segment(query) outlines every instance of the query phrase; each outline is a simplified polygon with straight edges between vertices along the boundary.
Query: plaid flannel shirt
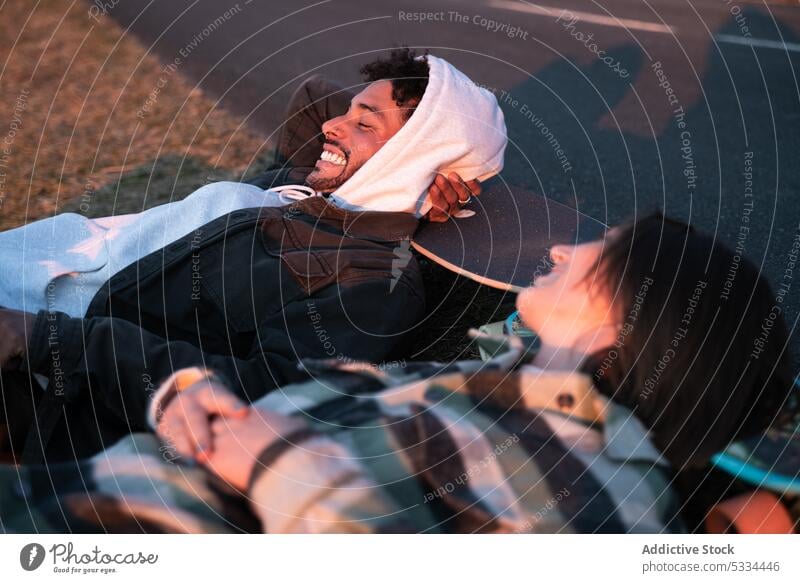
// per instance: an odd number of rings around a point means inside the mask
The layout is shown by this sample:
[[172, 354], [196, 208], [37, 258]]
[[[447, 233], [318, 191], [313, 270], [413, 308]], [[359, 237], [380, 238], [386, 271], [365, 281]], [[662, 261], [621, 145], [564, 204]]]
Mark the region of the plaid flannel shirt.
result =
[[234, 491], [205, 469], [170, 458], [170, 449], [149, 434], [132, 435], [89, 460], [70, 464], [0, 469], [0, 528], [12, 532], [366, 532], [497, 532], [501, 533], [602, 532], [674, 532], [682, 530], [668, 465], [648, 439], [647, 431], [631, 412], [599, 395], [586, 375], [575, 372], [550, 372], [527, 365], [531, 352], [519, 337], [479, 337], [478, 342], [494, 357], [487, 361], [463, 361], [446, 365], [434, 363], [389, 363], [379, 366], [353, 362], [304, 361], [312, 379], [271, 392], [254, 405], [306, 419], [307, 429], [268, 447], [258, 458], [246, 496]]

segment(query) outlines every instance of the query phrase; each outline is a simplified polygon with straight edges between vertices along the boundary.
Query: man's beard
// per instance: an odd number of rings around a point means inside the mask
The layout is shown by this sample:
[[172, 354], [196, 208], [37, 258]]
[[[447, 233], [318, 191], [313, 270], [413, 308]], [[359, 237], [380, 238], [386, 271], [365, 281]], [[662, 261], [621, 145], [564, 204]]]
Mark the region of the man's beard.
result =
[[341, 186], [355, 173], [358, 168], [351, 168], [351, 163], [350, 152], [341, 147], [338, 143], [330, 141], [325, 143], [334, 146], [344, 154], [346, 162], [338, 176], [326, 178], [320, 177], [315, 177], [316, 169], [313, 169], [306, 179], [305, 184], [318, 192], [333, 192]]
[[346, 166], [339, 176], [327, 178], [317, 178], [314, 176], [315, 170], [306, 178], [306, 185], [318, 192], [333, 192], [346, 182], [353, 173], [347, 172]]

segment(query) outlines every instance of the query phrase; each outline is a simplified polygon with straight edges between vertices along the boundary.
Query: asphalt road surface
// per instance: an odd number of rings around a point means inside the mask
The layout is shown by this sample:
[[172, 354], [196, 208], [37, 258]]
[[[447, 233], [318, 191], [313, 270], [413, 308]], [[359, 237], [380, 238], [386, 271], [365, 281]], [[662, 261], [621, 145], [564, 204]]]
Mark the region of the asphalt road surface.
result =
[[[397, 43], [431, 49], [495, 92], [504, 109], [511, 138], [504, 177], [612, 224], [637, 212], [658, 208], [717, 234], [761, 265], [776, 286], [790, 286], [783, 307], [791, 328], [796, 329], [800, 292], [800, 267], [793, 266], [800, 244], [800, 8], [788, 2], [764, 3], [718, 0], [659, 0], [547, 1], [542, 4], [505, 0], [319, 1], [176, 0], [168, 3], [145, 0], [127, 0], [102, 8], [151, 48], [166, 65], [180, 59], [179, 70], [269, 138], [276, 129], [287, 98], [302, 79], [317, 72], [358, 87], [358, 66]], [[90, 10], [101, 11], [99, 0]]]

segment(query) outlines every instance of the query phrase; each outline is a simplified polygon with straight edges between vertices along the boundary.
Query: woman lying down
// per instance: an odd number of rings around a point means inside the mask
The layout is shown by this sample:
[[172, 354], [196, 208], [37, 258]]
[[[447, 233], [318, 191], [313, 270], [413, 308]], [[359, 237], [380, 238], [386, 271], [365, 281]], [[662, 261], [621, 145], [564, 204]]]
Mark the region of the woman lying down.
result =
[[[700, 467], [733, 440], [760, 433], [787, 415], [792, 376], [785, 352], [788, 335], [768, 283], [750, 261], [739, 258], [713, 238], [658, 215], [610, 231], [604, 240], [552, 249], [553, 270], [519, 295], [517, 305], [524, 323], [537, 333], [539, 341], [527, 348], [520, 338], [478, 338], [495, 355], [493, 360], [377, 367], [344, 362], [307, 362], [311, 380], [273, 392], [249, 408], [224, 391], [224, 380], [198, 368], [181, 371], [166, 381], [153, 421], [158, 433], [133, 435], [94, 457], [79, 463], [0, 469], [0, 525], [9, 532], [201, 532], [672, 532], [684, 529], [672, 480], [678, 470]], [[181, 406], [181, 389], [200, 385], [217, 389], [219, 414], [211, 422], [210, 445], [198, 450], [198, 438], [164, 412]]]

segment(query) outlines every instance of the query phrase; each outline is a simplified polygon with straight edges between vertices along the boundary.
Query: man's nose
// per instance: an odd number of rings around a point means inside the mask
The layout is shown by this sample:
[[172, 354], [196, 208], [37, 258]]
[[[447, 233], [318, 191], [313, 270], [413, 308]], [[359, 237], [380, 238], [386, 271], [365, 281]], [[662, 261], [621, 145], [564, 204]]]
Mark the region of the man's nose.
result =
[[341, 116], [325, 121], [322, 125], [322, 131], [325, 138], [341, 138], [344, 133], [343, 121]]

